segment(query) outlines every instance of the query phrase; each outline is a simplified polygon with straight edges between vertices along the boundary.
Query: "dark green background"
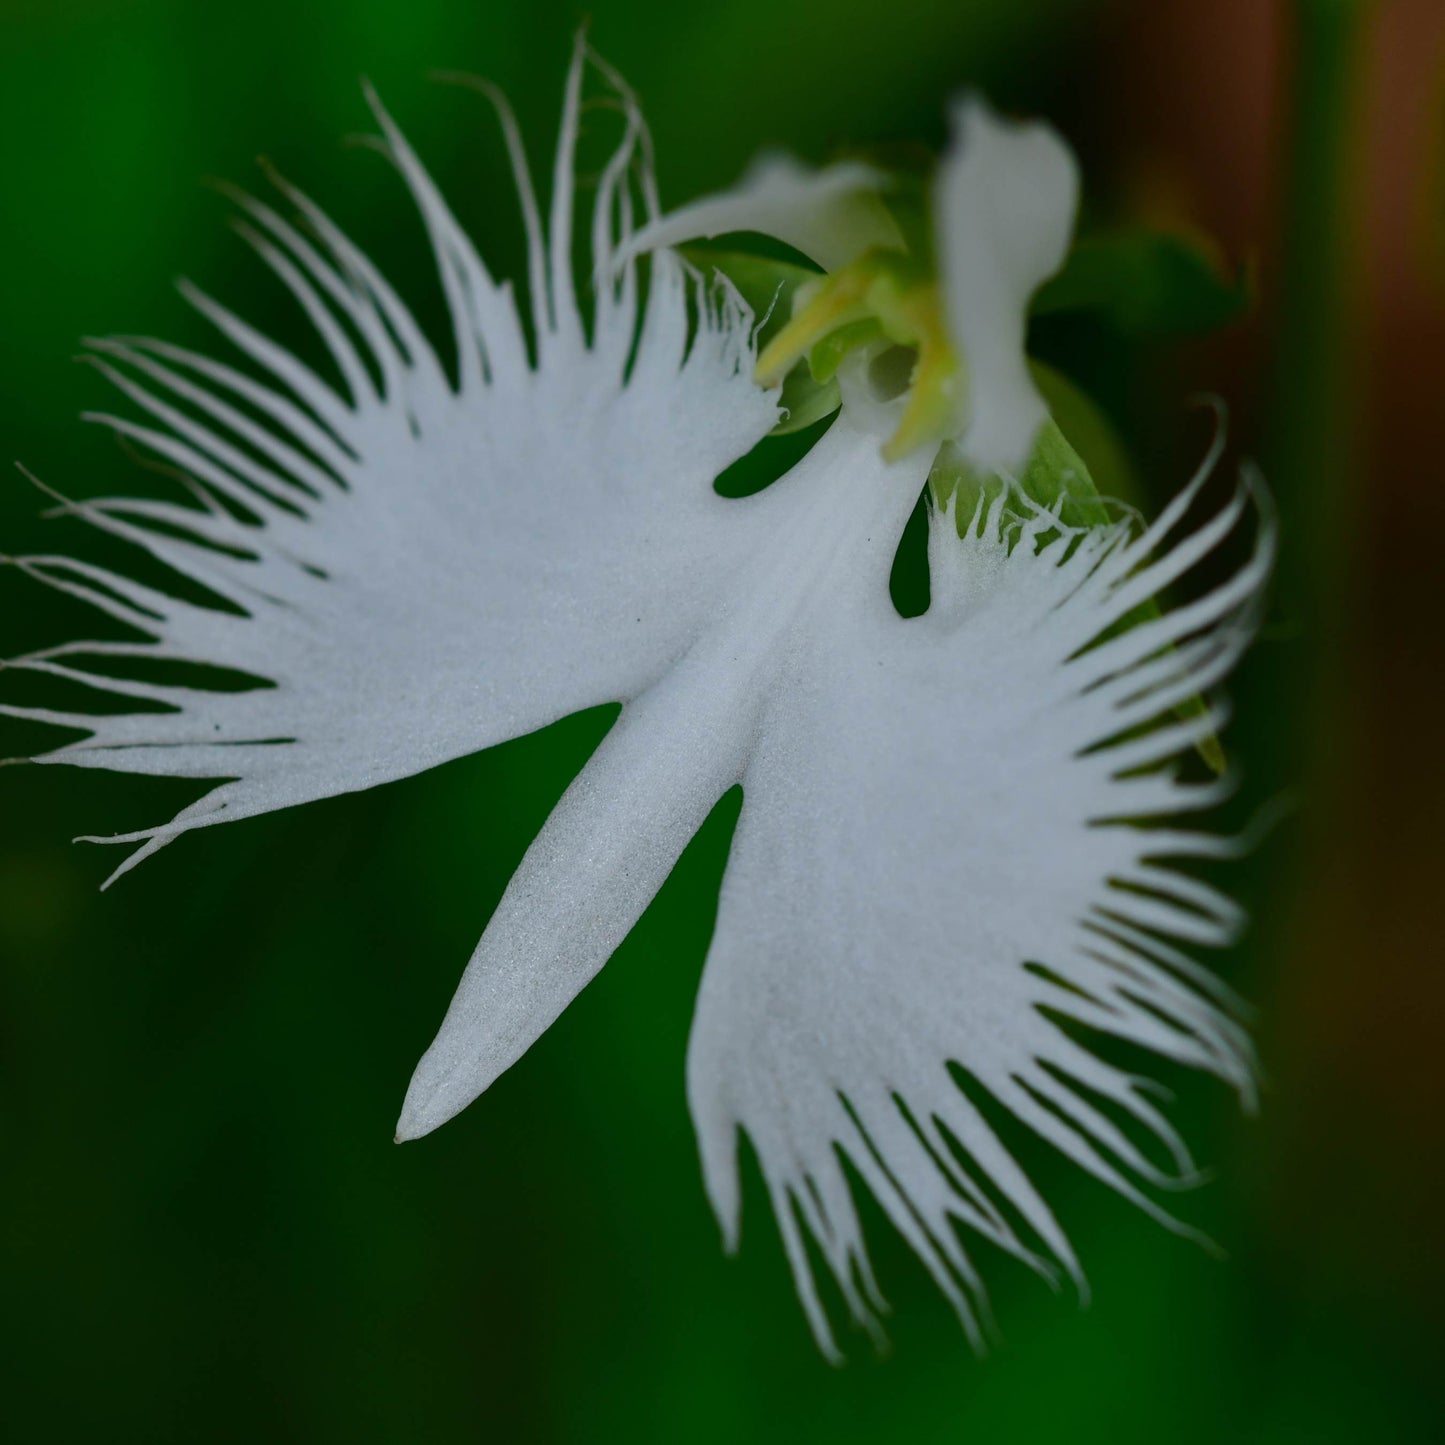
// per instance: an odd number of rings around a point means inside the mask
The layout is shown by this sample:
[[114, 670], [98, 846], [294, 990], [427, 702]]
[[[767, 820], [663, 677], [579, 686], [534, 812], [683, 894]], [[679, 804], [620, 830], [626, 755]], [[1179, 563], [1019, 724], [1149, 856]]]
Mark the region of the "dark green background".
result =
[[[1275, 129], [1262, 137], [1279, 227], [1244, 241], [1265, 255], [1265, 309], [1218, 343], [1147, 347], [1074, 327], [1044, 339], [1122, 426], [1155, 498], [1177, 485], [1204, 437], [1184, 398], [1205, 384], [1234, 403], [1239, 441], [1269, 461], [1290, 554], [1272, 627], [1237, 685], [1247, 811], [1287, 788], [1305, 804], [1233, 881], [1261, 915], [1253, 945], [1221, 966], [1260, 1003], [1269, 1090], [1261, 1120], [1242, 1123], [1219, 1087], [1179, 1077], [1180, 1114], [1219, 1181], [1180, 1204], [1232, 1257], [1221, 1264], [1046, 1157], [1037, 1168], [1090, 1273], [1096, 1300], [1085, 1312], [981, 1248], [1005, 1338], [995, 1356], [976, 1361], [909, 1251], [868, 1208], [876, 1265], [895, 1308], [890, 1359], [848, 1336], [852, 1365], [828, 1369], [807, 1336], [751, 1159], [741, 1257], [724, 1258], [703, 1195], [681, 1086], [685, 1041], [736, 801], [726, 799], [613, 963], [530, 1054], [454, 1124], [403, 1150], [389, 1140], [405, 1083], [513, 866], [607, 721], [590, 715], [405, 783], [187, 837], [102, 897], [95, 889], [116, 855], [66, 841], [164, 820], [192, 792], [178, 786], [47, 768], [0, 770], [0, 1311], [0, 1434], [19, 1441], [861, 1440], [1391, 1442], [1436, 1439], [1440, 1245], [1430, 1159], [1441, 1143], [1428, 1058], [1441, 989], [1435, 933], [1417, 926], [1440, 843], [1339, 800], [1371, 792], [1357, 760], [1401, 753], [1381, 788], [1426, 787], [1435, 672], [1408, 643], [1429, 553], [1379, 557], [1358, 530], [1310, 520], [1367, 508], [1369, 465], [1350, 461], [1358, 258], [1347, 180], [1354, 76], [1369, 65], [1368, 7], [1338, 2], [1276, 6]], [[520, 251], [500, 145], [480, 100], [426, 81], [433, 67], [484, 73], [510, 92], [539, 166], [549, 152], [576, 9], [544, 0], [11, 1], [0, 4], [0, 449], [67, 491], [155, 487], [76, 412], [109, 402], [103, 382], [68, 362], [81, 334], [137, 331], [213, 346], [170, 287], [179, 270], [301, 346], [288, 305], [229, 231], [203, 176], [253, 183], [260, 153], [321, 199], [391, 271], [431, 325], [441, 313], [411, 213], [385, 164], [336, 140], [368, 126], [356, 79], [370, 76], [500, 270], [513, 271]], [[655, 133], [665, 203], [729, 182], [768, 141], [821, 160], [835, 143], [941, 139], [943, 100], [964, 83], [1058, 120], [1084, 154], [1095, 213], [1124, 206], [1133, 151], [1158, 118], [1129, 86], [1131, 29], [1146, 7], [1051, 0], [655, 4], [602, 0], [591, 8], [593, 42], [639, 89]], [[0, 574], [0, 656], [94, 629], [88, 616], [6, 571]], [[84, 546], [17, 474], [0, 487], [0, 545], [7, 553]], [[1394, 933], [1330, 926], [1340, 898], [1392, 887]], [[1414, 732], [1371, 734], [1352, 691], [1399, 685]], [[1217, 105], [1231, 106], [1227, 27], [1217, 57]], [[0, 752], [23, 754], [43, 738], [15, 725]], [[1384, 681], [1349, 671], [1359, 655], [1385, 659]], [[1192, 159], [1156, 145], [1187, 183]]]

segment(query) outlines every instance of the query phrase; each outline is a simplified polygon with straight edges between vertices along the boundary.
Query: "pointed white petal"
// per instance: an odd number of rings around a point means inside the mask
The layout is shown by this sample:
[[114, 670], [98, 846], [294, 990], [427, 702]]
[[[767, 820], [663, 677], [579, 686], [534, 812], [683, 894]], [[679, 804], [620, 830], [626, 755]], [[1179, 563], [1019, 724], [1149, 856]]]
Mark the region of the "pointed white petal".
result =
[[721, 596], [713, 622], [669, 673], [623, 711], [617, 724], [563, 798], [517, 870], [469, 965], [435, 1041], [419, 1065], [406, 1097], [396, 1136], [408, 1140], [430, 1131], [462, 1109], [519, 1057], [606, 962], [660, 887], [685, 845], [724, 791], [738, 782], [779, 689], [789, 690], [817, 608], [850, 611], [852, 598], [885, 592], [896, 540], [923, 484], [927, 459], [890, 469], [881, 461], [875, 441], [841, 419], [791, 473], [760, 495], [734, 504], [750, 539], [747, 557]]
[[732, 698], [691, 656], [639, 701], [631, 703], [549, 818], [520, 864], [470, 961], [435, 1041], [420, 1061], [408, 1088], [395, 1136], [400, 1141], [421, 1137], [460, 1112], [526, 1051], [607, 961], [645, 909], [718, 798], [740, 779], [745, 753], [743, 740], [757, 700]]
[[952, 111], [952, 139], [936, 180], [935, 217], [947, 319], [956, 346], [967, 362], [970, 391], [970, 425], [960, 444], [979, 468], [1013, 472], [1026, 461], [1036, 432], [1047, 413], [1028, 373], [1024, 348], [1027, 307], [1033, 291], [1062, 264], [1071, 237], [1079, 190], [1077, 165], [1061, 138], [1045, 123], [1016, 124], [1000, 120], [977, 98], [959, 101]]
[[837, 1153], [845, 1153], [924, 1261], [976, 1339], [986, 1317], [983, 1287], [958, 1238], [955, 1220], [1047, 1271], [1046, 1255], [1079, 1277], [1070, 1243], [995, 1131], [949, 1074], [954, 1062], [1019, 1119], [1136, 1204], [1170, 1223], [1135, 1182], [1171, 1182], [1129, 1132], [1151, 1136], [1178, 1179], [1192, 1176], [1185, 1148], [1135, 1081], [1078, 1045], [1041, 1011], [1046, 1009], [1251, 1089], [1251, 1051], [1241, 1028], [1197, 982], [1168, 939], [1224, 945], [1238, 929], [1238, 912], [1215, 892], [1162, 866], [1162, 860], [1218, 854], [1209, 840], [1141, 825], [1200, 802], [1167, 772], [1125, 776], [1131, 768], [1187, 747], [1215, 725], [1206, 717], [1117, 740], [1158, 721], [1176, 699], [1164, 676], [1194, 688], [1214, 681], [1241, 650], [1271, 560], [1269, 531], [1238, 576], [1190, 607], [1090, 648], [1144, 588], [1151, 595], [1209, 527], [1149, 560], [1160, 534], [1129, 541], [1122, 528], [1047, 542], [1050, 515], [1011, 526], [1001, 501], [959, 540], [952, 514], [933, 515], [931, 610], [918, 620], [899, 620], [880, 590], [868, 615], [819, 614], [819, 629], [772, 706], [744, 778], [744, 799], [689, 1048], [688, 1087], [709, 1192], [729, 1242], [738, 1233], [737, 1129], [747, 1130], [773, 1194], [805, 1308], [824, 1351], [834, 1349], [788, 1201], [826, 1200], [826, 1226], [810, 1225], [855, 1318], [875, 1324], [852, 1279], [864, 1248]]
[[622, 252], [622, 257], [733, 232], [754, 232], [780, 239], [827, 270], [836, 270], [874, 246], [903, 248], [902, 236], [877, 195], [887, 183], [886, 174], [859, 162], [841, 162], [816, 171], [785, 155], [762, 156], [733, 189], [700, 199], [645, 226]]
[[[386, 781], [517, 735], [586, 706], [638, 696], [692, 643], [751, 540], [711, 482], [777, 420], [774, 402], [751, 382], [751, 314], [729, 290], [706, 287], [666, 252], [656, 257], [643, 313], [632, 267], [613, 264], [630, 231], [626, 179], [638, 163], [639, 118], [628, 108], [625, 137], [599, 191], [592, 250], [602, 285], [586, 336], [569, 275], [580, 59], [569, 80], [548, 238], [524, 187], [533, 273], [543, 281], [536, 367], [508, 287], [493, 280], [390, 118], [376, 106], [388, 150], [423, 215], [449, 305], [454, 358], [446, 367], [383, 277], [311, 202], [283, 185], [315, 240], [260, 203], [248, 202], [254, 244], [313, 319], [346, 384], [347, 395], [206, 297], [195, 302], [274, 383], [155, 341], [101, 343], [98, 362], [143, 415], [100, 419], [192, 480], [199, 506], [105, 500], [72, 504], [71, 512], [138, 546], [218, 599], [211, 607], [65, 559], [28, 559], [33, 575], [86, 600], [151, 639], [133, 655], [205, 664], [265, 681], [249, 690], [132, 689], [171, 711], [51, 714], [50, 720], [90, 734], [39, 759], [143, 773], [232, 779], [167, 825], [134, 835], [149, 851], [183, 830]], [[80, 675], [95, 644], [68, 647]]]

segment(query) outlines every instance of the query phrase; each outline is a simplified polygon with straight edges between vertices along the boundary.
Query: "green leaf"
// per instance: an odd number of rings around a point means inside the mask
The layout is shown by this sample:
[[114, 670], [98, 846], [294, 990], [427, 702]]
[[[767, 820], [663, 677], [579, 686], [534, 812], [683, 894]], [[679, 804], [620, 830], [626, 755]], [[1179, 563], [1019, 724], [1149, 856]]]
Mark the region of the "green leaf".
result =
[[1099, 495], [1142, 510], [1145, 499], [1123, 441], [1113, 423], [1100, 406], [1063, 373], [1042, 362], [1030, 359], [1029, 366], [1031, 376], [1059, 429], [1079, 455]]
[[1212, 331], [1231, 323], [1251, 308], [1255, 291], [1247, 267], [1230, 274], [1204, 238], [1134, 229], [1084, 238], [1073, 247], [1061, 271], [1038, 290], [1030, 313], [1037, 317], [1080, 310], [1095, 313], [1125, 336], [1157, 338]]
[[809, 370], [816, 381], [823, 383], [833, 380], [839, 366], [850, 350], [857, 346], [866, 344], [885, 335], [877, 318], [870, 316], [844, 325], [826, 335], [811, 348], [808, 357]]

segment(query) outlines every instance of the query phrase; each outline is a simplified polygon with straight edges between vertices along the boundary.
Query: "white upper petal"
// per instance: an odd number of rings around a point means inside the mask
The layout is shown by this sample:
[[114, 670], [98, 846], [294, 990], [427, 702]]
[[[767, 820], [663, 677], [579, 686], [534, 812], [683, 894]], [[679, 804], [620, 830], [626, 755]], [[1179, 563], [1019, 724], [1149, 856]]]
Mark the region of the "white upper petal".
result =
[[754, 232], [778, 238], [831, 272], [875, 246], [902, 248], [899, 230], [877, 195], [887, 183], [886, 174], [859, 162], [842, 162], [815, 171], [787, 155], [762, 156], [735, 188], [700, 199], [641, 228], [624, 255], [734, 232]]
[[[737, 1234], [736, 1132], [747, 1130], [770, 1188], [801, 1296], [822, 1348], [834, 1348], [793, 1211], [806, 1220], [858, 1321], [873, 1326], [862, 1237], [835, 1146], [840, 1146], [945, 1290], [974, 1337], [986, 1316], [983, 1286], [949, 1219], [1034, 1262], [1038, 1246], [1077, 1276], [1069, 1243], [997, 1134], [948, 1074], [954, 1061], [1015, 1115], [1095, 1175], [1156, 1213], [1133, 1179], [1159, 1180], [1158, 1170], [1091, 1099], [1109, 1099], [1189, 1171], [1183, 1147], [1133, 1080], [1096, 1058], [1043, 1015], [1045, 1007], [1251, 1089], [1249, 1045], [1241, 1029], [1202, 988], [1202, 973], [1166, 939], [1219, 946], [1239, 923], [1233, 904], [1159, 860], [1224, 851], [1208, 837], [1123, 824], [1199, 807], [1218, 792], [1186, 788], [1161, 771], [1124, 775], [1188, 748], [1219, 722], [1213, 714], [1117, 741], [1217, 681], [1247, 641], [1249, 611], [1269, 568], [1269, 538], [1237, 577], [1198, 603], [1081, 653], [1109, 625], [1184, 569], [1240, 519], [1242, 502], [1144, 567], [1162, 532], [1128, 543], [1121, 528], [1038, 546], [1051, 517], [1036, 518], [1010, 554], [999, 506], [961, 541], [950, 514], [932, 516], [932, 607], [921, 619], [901, 621], [881, 592], [867, 614], [818, 614], [820, 630], [771, 704], [743, 780], [744, 801], [698, 1003], [688, 1062], [689, 1095], [709, 1190], [729, 1240]], [[1001, 1210], [952, 1159], [950, 1136], [1009, 1204]]]
[[1077, 165], [1062, 139], [1045, 123], [1017, 124], [998, 119], [979, 99], [959, 101], [952, 110], [952, 138], [935, 183], [935, 225], [947, 320], [955, 345], [967, 362], [970, 391], [970, 426], [960, 442], [967, 456], [982, 469], [1012, 472], [1021, 469], [1047, 411], [1028, 374], [1024, 345], [1028, 304], [1035, 289], [1062, 265], [1072, 232], [1079, 191]]
[[572, 163], [581, 68], [573, 66], [548, 237], [543, 237], [525, 173], [521, 177], [530, 241], [535, 362], [508, 287], [493, 280], [395, 127], [378, 107], [387, 145], [419, 207], [436, 252], [455, 342], [454, 380], [385, 280], [306, 198], [287, 191], [319, 242], [257, 202], [245, 201], [256, 247], [311, 316], [351, 394], [343, 397], [316, 373], [203, 296], [194, 301], [274, 382], [266, 387], [234, 369], [157, 342], [98, 343], [101, 364], [148, 418], [101, 418], [196, 483], [200, 506], [120, 500], [80, 503], [74, 510], [212, 591], [226, 606], [206, 606], [71, 559], [28, 559], [35, 576], [84, 597], [149, 640], [100, 650], [202, 663], [251, 675], [271, 685], [229, 692], [119, 681], [84, 669], [85, 642], [19, 662], [171, 711], [72, 713], [6, 709], [90, 732], [40, 760], [192, 778], [234, 777], [164, 827], [133, 835], [148, 851], [182, 830], [382, 782], [532, 730], [579, 708], [636, 696], [667, 669], [711, 617], [721, 587], [754, 544], [736, 505], [714, 494], [712, 480], [776, 421], [776, 404], [751, 381], [750, 313], [726, 290], [705, 288], [668, 253], [657, 255], [643, 314], [633, 267], [611, 264], [632, 206], [625, 185], [640, 122], [629, 112], [627, 137], [599, 187], [593, 258], [606, 276], [586, 338], [571, 283]]

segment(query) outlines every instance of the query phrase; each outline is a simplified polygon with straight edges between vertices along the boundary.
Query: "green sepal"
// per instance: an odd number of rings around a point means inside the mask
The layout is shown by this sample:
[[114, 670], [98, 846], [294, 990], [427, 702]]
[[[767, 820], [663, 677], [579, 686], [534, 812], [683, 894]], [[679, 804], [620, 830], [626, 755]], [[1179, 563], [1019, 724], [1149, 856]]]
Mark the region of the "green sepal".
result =
[[1031, 359], [1028, 364], [1031, 376], [1052, 417], [1084, 463], [1098, 494], [1142, 510], [1145, 499], [1126, 447], [1115, 425], [1099, 405], [1062, 372], [1042, 362]]
[[1241, 267], [1231, 275], [1205, 239], [1135, 228], [1081, 239], [1072, 249], [1062, 269], [1038, 290], [1030, 311], [1034, 317], [1083, 310], [1097, 315], [1121, 334], [1135, 337], [1160, 338], [1213, 331], [1237, 319], [1251, 308], [1256, 293], [1248, 267]]
[[884, 333], [881, 323], [874, 317], [865, 317], [835, 329], [814, 345], [808, 354], [808, 369], [815, 381], [821, 384], [833, 381], [839, 366], [850, 350], [882, 337]]
[[931, 272], [935, 269], [934, 234], [934, 213], [932, 201], [932, 179], [934, 172], [934, 157], [925, 147], [891, 146], [862, 158], [890, 174], [892, 184], [879, 193], [880, 199], [897, 227], [904, 244], [904, 251]]
[[836, 381], [818, 382], [806, 367], [795, 367], [783, 381], [778, 403], [786, 414], [772, 429], [770, 435], [781, 436], [802, 430], [836, 411], [841, 406], [841, 396]]

